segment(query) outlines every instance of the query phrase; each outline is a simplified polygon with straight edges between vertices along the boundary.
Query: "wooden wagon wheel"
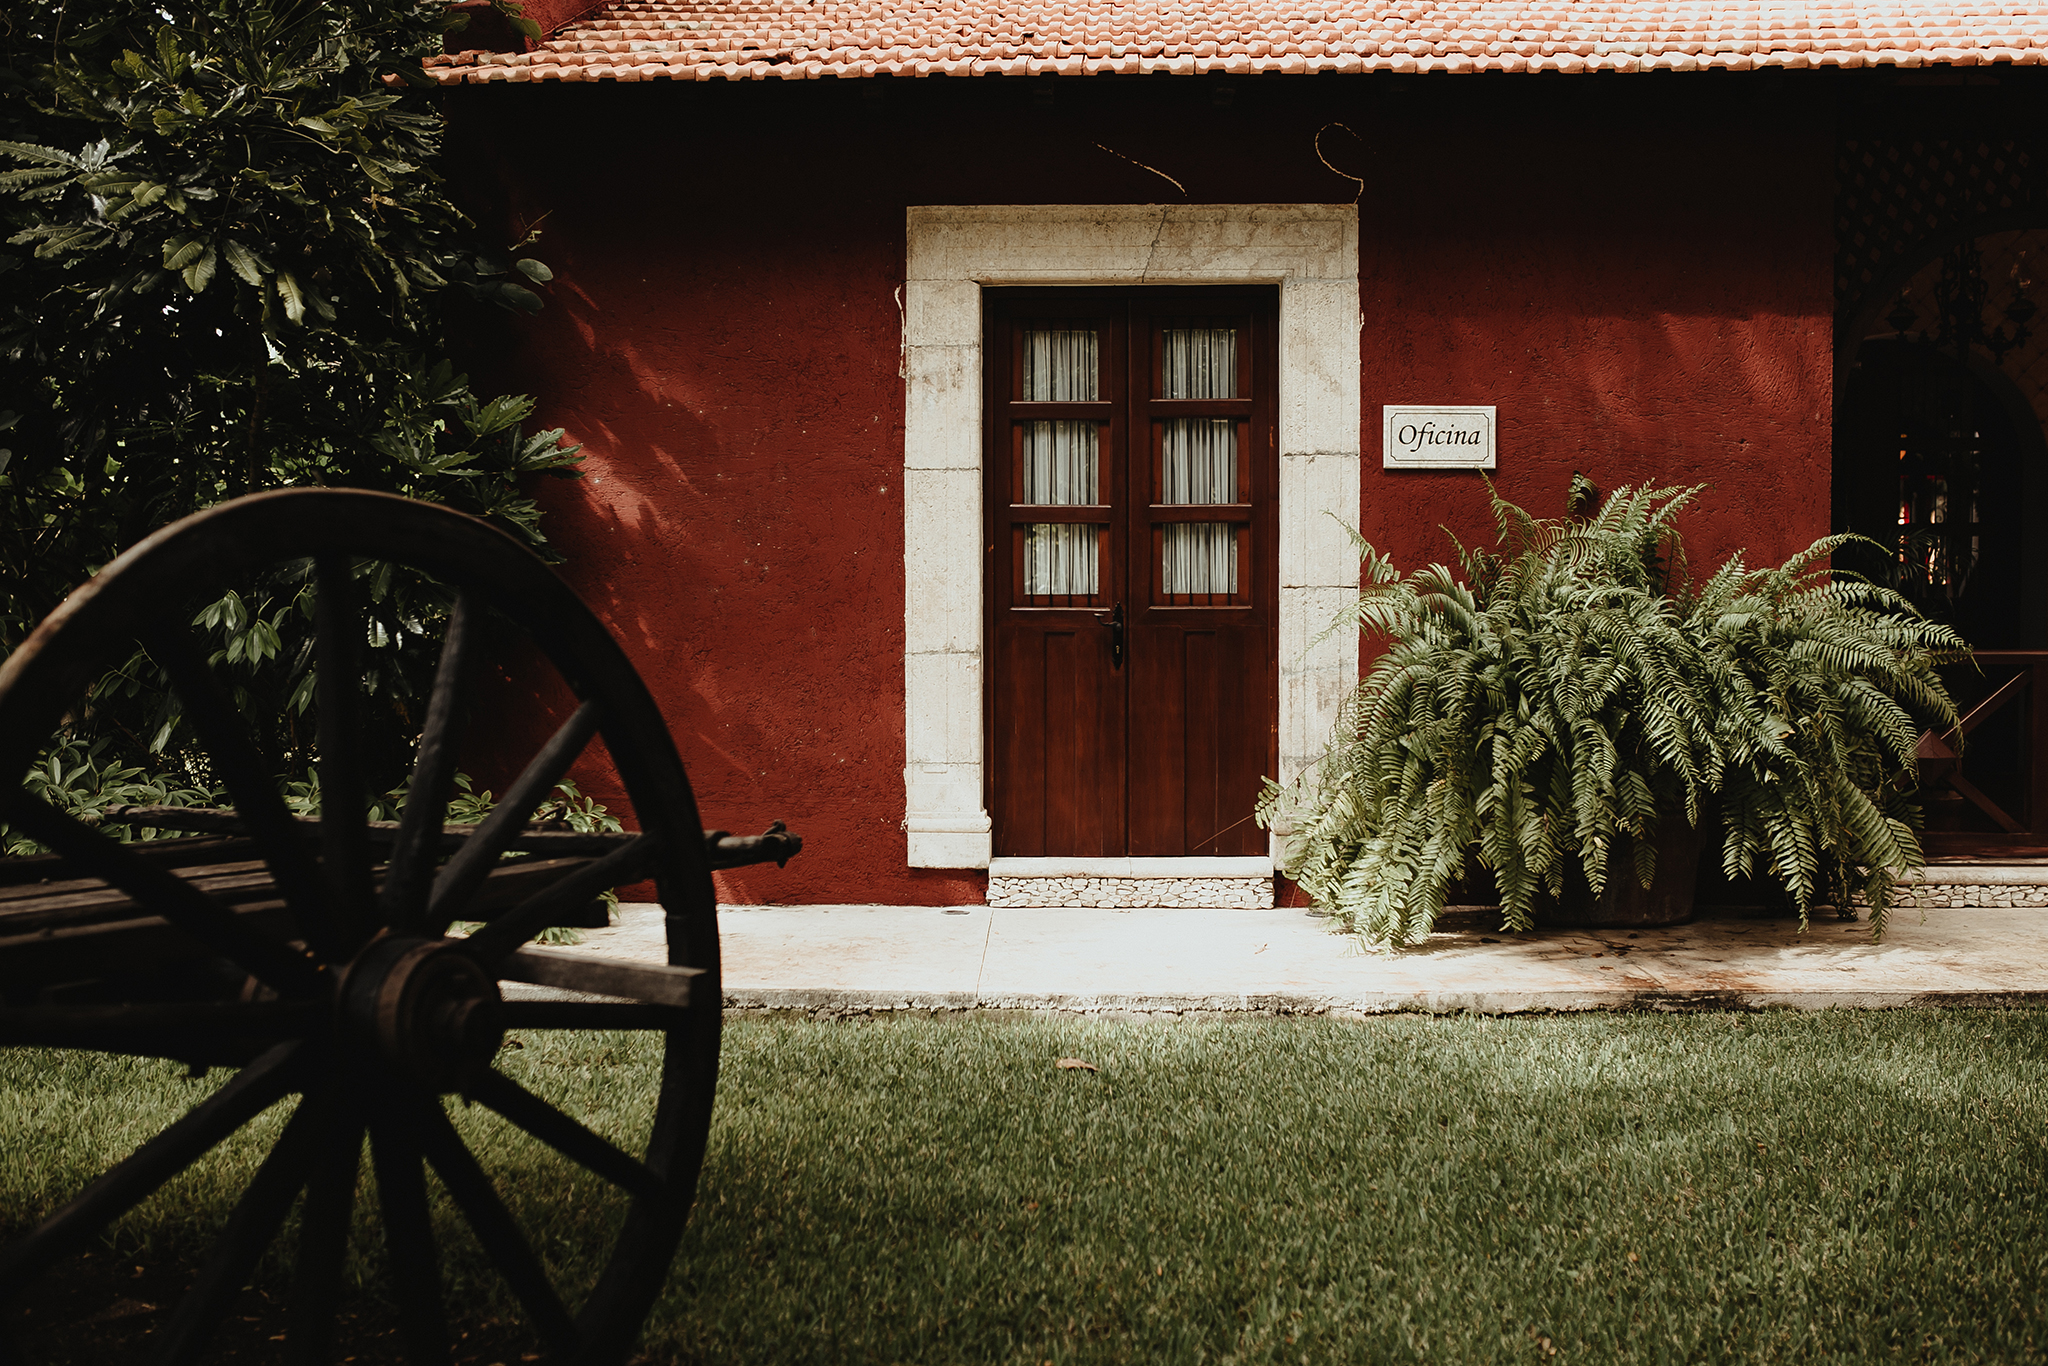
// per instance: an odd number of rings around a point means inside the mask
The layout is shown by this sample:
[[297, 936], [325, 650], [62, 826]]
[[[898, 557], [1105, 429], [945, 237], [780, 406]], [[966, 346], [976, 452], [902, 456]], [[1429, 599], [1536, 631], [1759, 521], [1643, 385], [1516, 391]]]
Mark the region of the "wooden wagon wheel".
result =
[[[20, 775], [89, 683], [141, 642], [167, 671], [235, 807], [230, 817], [260, 859], [258, 899], [217, 894], [139, 844], [127, 846], [20, 791], [0, 792], [6, 820], [56, 851], [66, 876], [96, 878], [135, 905], [127, 920], [40, 933], [89, 954], [118, 984], [147, 969], [199, 981], [206, 963], [238, 991], [140, 991], [80, 1004], [12, 999], [0, 1013], [0, 1043], [103, 1049], [240, 1067], [227, 1083], [0, 1254], [0, 1287], [10, 1296], [280, 1099], [301, 1097], [194, 1282], [162, 1330], [158, 1361], [191, 1362], [304, 1191], [288, 1304], [287, 1354], [295, 1362], [326, 1362], [365, 1139], [408, 1360], [441, 1363], [450, 1356], [423, 1164], [433, 1168], [556, 1362], [622, 1362], [665, 1279], [694, 1195], [713, 1103], [720, 1031], [718, 944], [706, 841], [683, 766], [657, 707], [616, 642], [573, 592], [532, 554], [487, 523], [438, 507], [365, 491], [295, 490], [244, 497], [153, 534], [72, 595], [0, 668], [0, 771]], [[177, 607], [193, 585], [234, 585], [264, 567], [311, 557], [315, 570], [320, 821], [294, 819]], [[406, 804], [396, 828], [371, 829], [355, 742], [363, 630], [351, 564], [362, 559], [415, 566], [456, 592]], [[626, 1192], [631, 1204], [595, 1285], [573, 1315], [443, 1105], [455, 1093], [481, 1103]], [[455, 725], [488, 610], [521, 626], [581, 704], [540, 750], [482, 826], [443, 827], [455, 766]], [[658, 1100], [644, 1152], [634, 1157], [492, 1067], [506, 1027], [660, 1029], [667, 1037]], [[608, 963], [522, 945], [606, 887], [652, 877], [667, 913], [668, 967]], [[642, 829], [638, 836], [570, 836], [550, 848], [526, 824], [595, 734], [602, 734]], [[518, 978], [624, 1000], [505, 1000], [498, 983]], [[444, 937], [456, 919], [486, 921], [468, 939]], [[508, 899], [499, 873], [528, 878]], [[513, 847], [541, 851], [525, 860], [500, 860]]]

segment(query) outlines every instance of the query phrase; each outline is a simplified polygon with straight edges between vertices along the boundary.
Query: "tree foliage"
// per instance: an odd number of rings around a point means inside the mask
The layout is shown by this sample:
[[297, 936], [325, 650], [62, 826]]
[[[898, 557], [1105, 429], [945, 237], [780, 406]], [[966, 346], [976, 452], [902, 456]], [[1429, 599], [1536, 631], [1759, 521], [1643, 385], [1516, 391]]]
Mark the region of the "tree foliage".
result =
[[[1333, 629], [1361, 629], [1390, 643], [1348, 702], [1329, 752], [1296, 790], [1269, 789], [1261, 819], [1295, 825], [1285, 869], [1318, 901], [1374, 942], [1405, 943], [1426, 935], [1473, 853], [1495, 878], [1507, 929], [1530, 929], [1542, 898], [1558, 898], [1576, 870], [1596, 896], [1614, 876], [1652, 883], [1660, 822], [1720, 822], [1723, 866], [1731, 878], [1763, 874], [1782, 882], [1803, 919], [1822, 897], [1845, 909], [1861, 895], [1881, 936], [1894, 878], [1923, 861], [1914, 832], [1916, 718], [1952, 726], [1955, 713], [1935, 666], [1966, 653], [1965, 643], [1889, 589], [1827, 571], [1828, 557], [1854, 537], [1827, 536], [1777, 568], [1750, 569], [1738, 553], [1702, 583], [1689, 577], [1675, 521], [1701, 490], [1620, 488], [1588, 516], [1543, 521], [1494, 495], [1498, 540], [1493, 549], [1459, 547], [1460, 572], [1436, 563], [1407, 577], [1360, 538], [1366, 585], [1354, 612]], [[1610, 855], [1625, 847], [1630, 865], [1611, 867]]]
[[[540, 309], [548, 268], [519, 254], [529, 243], [482, 244], [434, 171], [443, 125], [433, 95], [411, 89], [421, 54], [438, 50], [448, 8], [437, 0], [18, 0], [0, 30], [0, 389], [0, 646], [9, 650], [72, 588], [146, 532], [225, 498], [270, 487], [329, 484], [374, 488], [454, 504], [543, 543], [529, 475], [574, 475], [577, 456], [556, 431], [525, 434], [530, 398], [477, 396], [447, 355], [450, 308]], [[302, 774], [309, 755], [293, 718], [311, 694], [304, 575], [289, 571], [193, 609], [281, 775]], [[385, 767], [401, 761], [427, 659], [418, 642], [437, 633], [443, 609], [432, 587], [367, 564], [359, 569], [375, 608], [368, 687], [381, 703]], [[178, 703], [142, 656], [104, 681], [68, 739], [101, 746], [103, 761], [154, 770], [181, 748]]]

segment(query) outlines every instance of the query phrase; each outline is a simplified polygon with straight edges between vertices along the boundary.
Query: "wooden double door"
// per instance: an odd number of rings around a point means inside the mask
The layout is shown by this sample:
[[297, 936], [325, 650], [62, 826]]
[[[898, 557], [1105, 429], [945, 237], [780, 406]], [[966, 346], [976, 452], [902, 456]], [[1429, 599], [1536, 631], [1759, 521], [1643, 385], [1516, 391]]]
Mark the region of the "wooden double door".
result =
[[1270, 287], [996, 290], [987, 291], [989, 683], [990, 808], [997, 856], [1202, 856], [1264, 854], [1267, 836], [1251, 817], [1265, 776], [1277, 770], [1277, 290]]

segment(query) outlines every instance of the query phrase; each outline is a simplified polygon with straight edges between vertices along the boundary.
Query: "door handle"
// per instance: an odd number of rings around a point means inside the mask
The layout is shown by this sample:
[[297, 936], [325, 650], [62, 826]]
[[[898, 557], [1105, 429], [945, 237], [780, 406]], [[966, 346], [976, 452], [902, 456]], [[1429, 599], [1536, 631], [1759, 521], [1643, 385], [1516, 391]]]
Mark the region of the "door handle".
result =
[[1120, 670], [1124, 654], [1124, 612], [1122, 604], [1118, 602], [1108, 614], [1098, 614], [1097, 619], [1109, 625], [1112, 662], [1113, 670]]

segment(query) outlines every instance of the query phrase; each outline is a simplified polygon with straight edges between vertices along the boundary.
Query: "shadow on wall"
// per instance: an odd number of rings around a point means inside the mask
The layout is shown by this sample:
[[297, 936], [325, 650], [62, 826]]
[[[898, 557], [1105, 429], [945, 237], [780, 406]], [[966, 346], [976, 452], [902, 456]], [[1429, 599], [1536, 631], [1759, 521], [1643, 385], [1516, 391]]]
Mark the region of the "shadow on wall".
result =
[[[889, 274], [879, 266], [809, 255], [810, 267], [789, 268], [794, 249], [752, 237], [685, 258], [627, 247], [586, 254], [589, 226], [569, 220], [549, 258], [559, 277], [547, 310], [527, 332], [507, 384], [547, 394], [546, 414], [585, 446], [585, 478], [542, 488], [549, 537], [567, 558], [562, 572], [610, 625], [661, 705], [685, 759], [706, 822], [749, 834], [780, 818], [806, 837], [806, 852], [785, 869], [747, 869], [718, 875], [722, 898], [743, 902], [879, 899], [940, 905], [981, 900], [981, 876], [907, 869], [903, 819], [901, 381], [895, 369], [899, 323]], [[508, 738], [539, 734], [565, 699], [528, 693], [499, 710]], [[573, 774], [598, 801], [619, 798], [608, 763], [591, 756]]]

